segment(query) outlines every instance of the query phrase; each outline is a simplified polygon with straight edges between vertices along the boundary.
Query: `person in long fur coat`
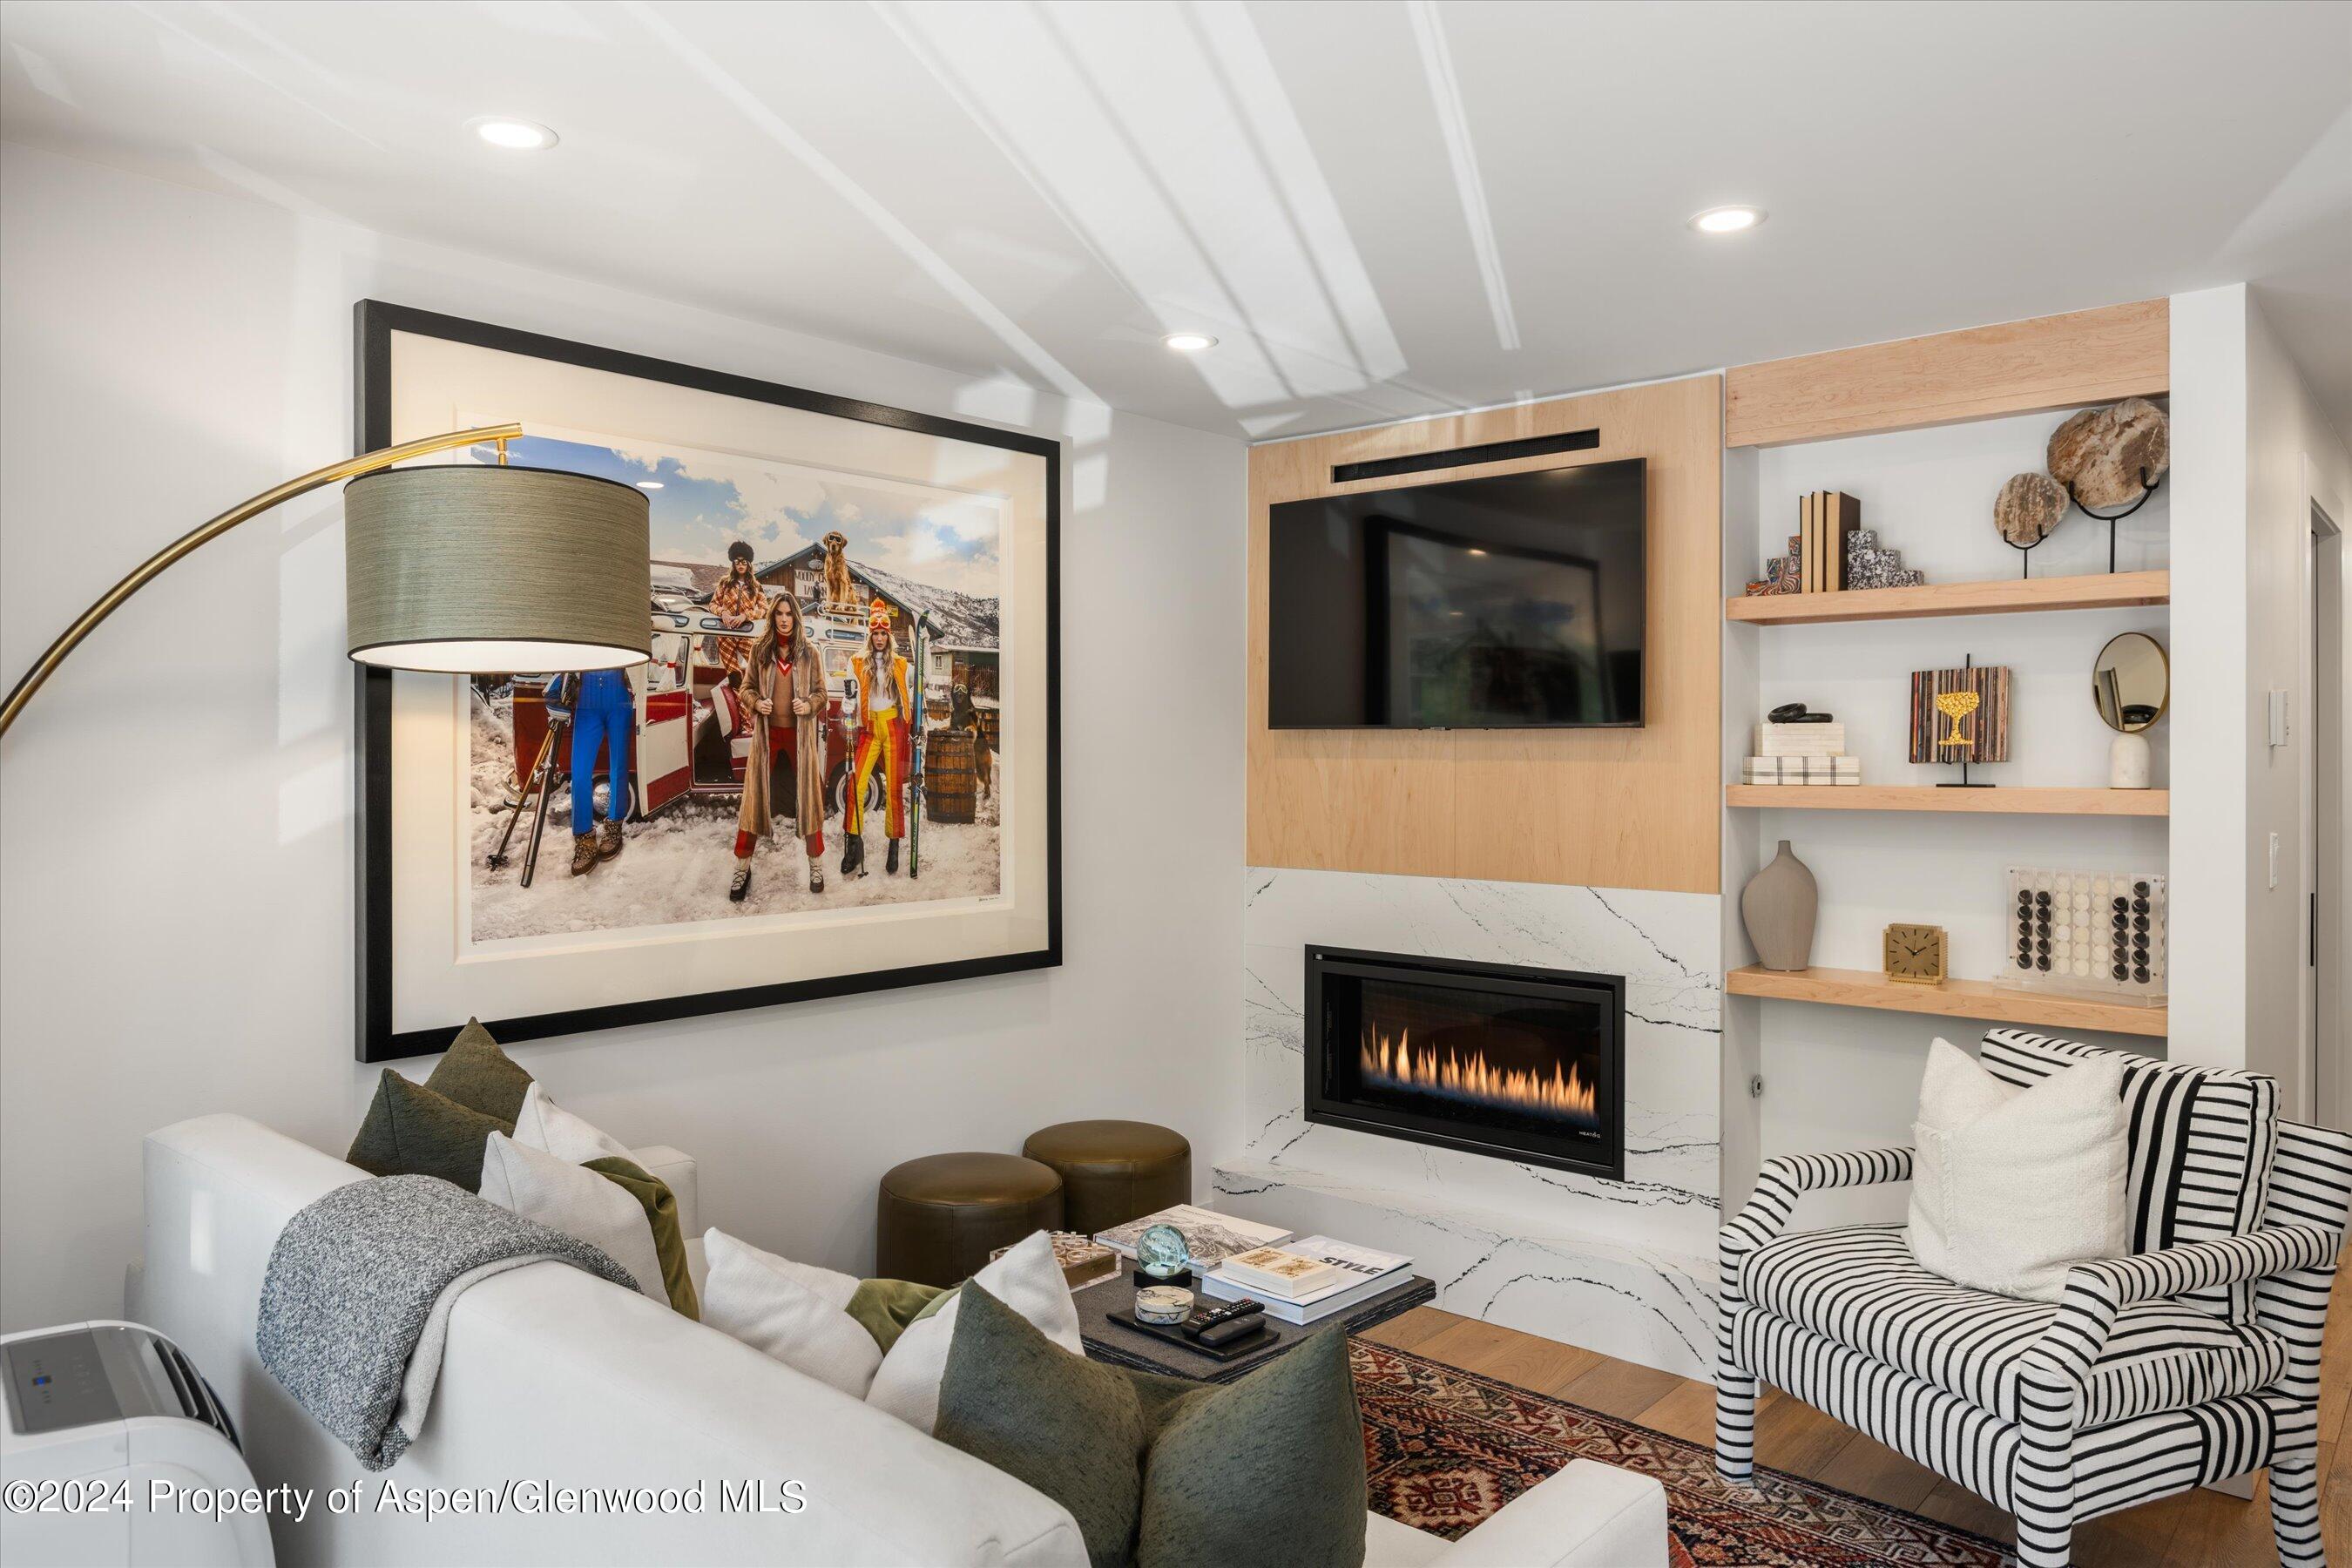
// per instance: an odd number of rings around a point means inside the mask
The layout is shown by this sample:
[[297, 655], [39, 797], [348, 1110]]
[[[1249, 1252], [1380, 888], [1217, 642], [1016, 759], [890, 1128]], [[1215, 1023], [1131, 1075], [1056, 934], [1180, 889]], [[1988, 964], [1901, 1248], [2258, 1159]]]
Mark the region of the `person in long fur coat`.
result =
[[776, 803], [772, 799], [772, 759], [780, 746], [793, 772], [795, 828], [806, 850], [811, 892], [823, 891], [824, 747], [822, 728], [828, 699], [820, 653], [807, 632], [799, 605], [789, 593], [772, 600], [737, 684], [752, 725], [752, 743], [746, 763], [735, 847], [736, 867], [728, 894], [731, 901], [740, 901], [748, 890], [751, 871], [751, 858], [758, 840], [772, 836]]

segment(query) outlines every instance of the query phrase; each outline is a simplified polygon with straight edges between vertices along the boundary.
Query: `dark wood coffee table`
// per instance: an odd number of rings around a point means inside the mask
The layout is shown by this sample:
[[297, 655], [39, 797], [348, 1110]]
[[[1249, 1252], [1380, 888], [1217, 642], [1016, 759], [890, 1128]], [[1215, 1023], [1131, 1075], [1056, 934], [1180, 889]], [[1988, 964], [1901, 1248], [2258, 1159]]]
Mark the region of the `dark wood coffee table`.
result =
[[[1230, 1383], [1300, 1344], [1307, 1337], [1328, 1331], [1360, 1331], [1434, 1300], [1433, 1281], [1417, 1275], [1360, 1303], [1302, 1327], [1266, 1317], [1271, 1333], [1253, 1351], [1228, 1360], [1215, 1359], [1111, 1320], [1109, 1312], [1132, 1310], [1136, 1288], [1132, 1261], [1123, 1260], [1119, 1276], [1074, 1292], [1085, 1351], [1088, 1358], [1117, 1366], [1213, 1384]], [[1181, 1281], [1199, 1296], [1196, 1279]]]

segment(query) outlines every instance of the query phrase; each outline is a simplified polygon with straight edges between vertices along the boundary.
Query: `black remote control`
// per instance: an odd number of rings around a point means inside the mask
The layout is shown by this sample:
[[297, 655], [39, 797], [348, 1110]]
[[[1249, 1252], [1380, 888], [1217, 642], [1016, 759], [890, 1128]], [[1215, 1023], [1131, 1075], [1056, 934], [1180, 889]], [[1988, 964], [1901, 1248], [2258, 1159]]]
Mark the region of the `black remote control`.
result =
[[1209, 1309], [1198, 1309], [1182, 1322], [1180, 1329], [1185, 1337], [1211, 1344], [1224, 1342], [1257, 1326], [1248, 1321], [1263, 1313], [1263, 1303], [1248, 1299]]

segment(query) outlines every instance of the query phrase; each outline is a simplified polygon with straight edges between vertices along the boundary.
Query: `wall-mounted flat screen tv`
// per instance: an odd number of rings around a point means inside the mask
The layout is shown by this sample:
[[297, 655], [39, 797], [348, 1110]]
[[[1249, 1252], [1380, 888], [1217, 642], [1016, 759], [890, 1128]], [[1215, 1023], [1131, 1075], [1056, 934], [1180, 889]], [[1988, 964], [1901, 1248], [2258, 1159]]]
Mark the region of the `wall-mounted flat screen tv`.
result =
[[1645, 463], [1638, 458], [1278, 503], [1270, 508], [1268, 580], [1268, 722], [1273, 729], [1439, 729], [1636, 726], [1643, 724], [1646, 585]]

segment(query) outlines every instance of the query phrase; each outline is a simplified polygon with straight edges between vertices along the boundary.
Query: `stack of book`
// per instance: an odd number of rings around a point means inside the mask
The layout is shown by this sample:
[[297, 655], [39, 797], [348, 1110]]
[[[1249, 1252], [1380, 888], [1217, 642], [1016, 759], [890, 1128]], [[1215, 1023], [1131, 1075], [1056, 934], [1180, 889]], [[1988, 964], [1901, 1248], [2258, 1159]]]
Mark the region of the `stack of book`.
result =
[[1844, 570], [1848, 536], [1860, 527], [1861, 509], [1859, 500], [1843, 492], [1817, 490], [1800, 499], [1801, 592], [1839, 592], [1846, 587]]
[[1846, 754], [1843, 723], [1775, 723], [1769, 721], [1757, 724], [1753, 753], [1743, 763], [1742, 784], [1860, 785], [1859, 758]]
[[1254, 1300], [1263, 1303], [1266, 1315], [1301, 1326], [1353, 1307], [1408, 1281], [1412, 1258], [1359, 1247], [1318, 1235], [1233, 1255], [1199, 1280], [1202, 1294], [1218, 1300]]

